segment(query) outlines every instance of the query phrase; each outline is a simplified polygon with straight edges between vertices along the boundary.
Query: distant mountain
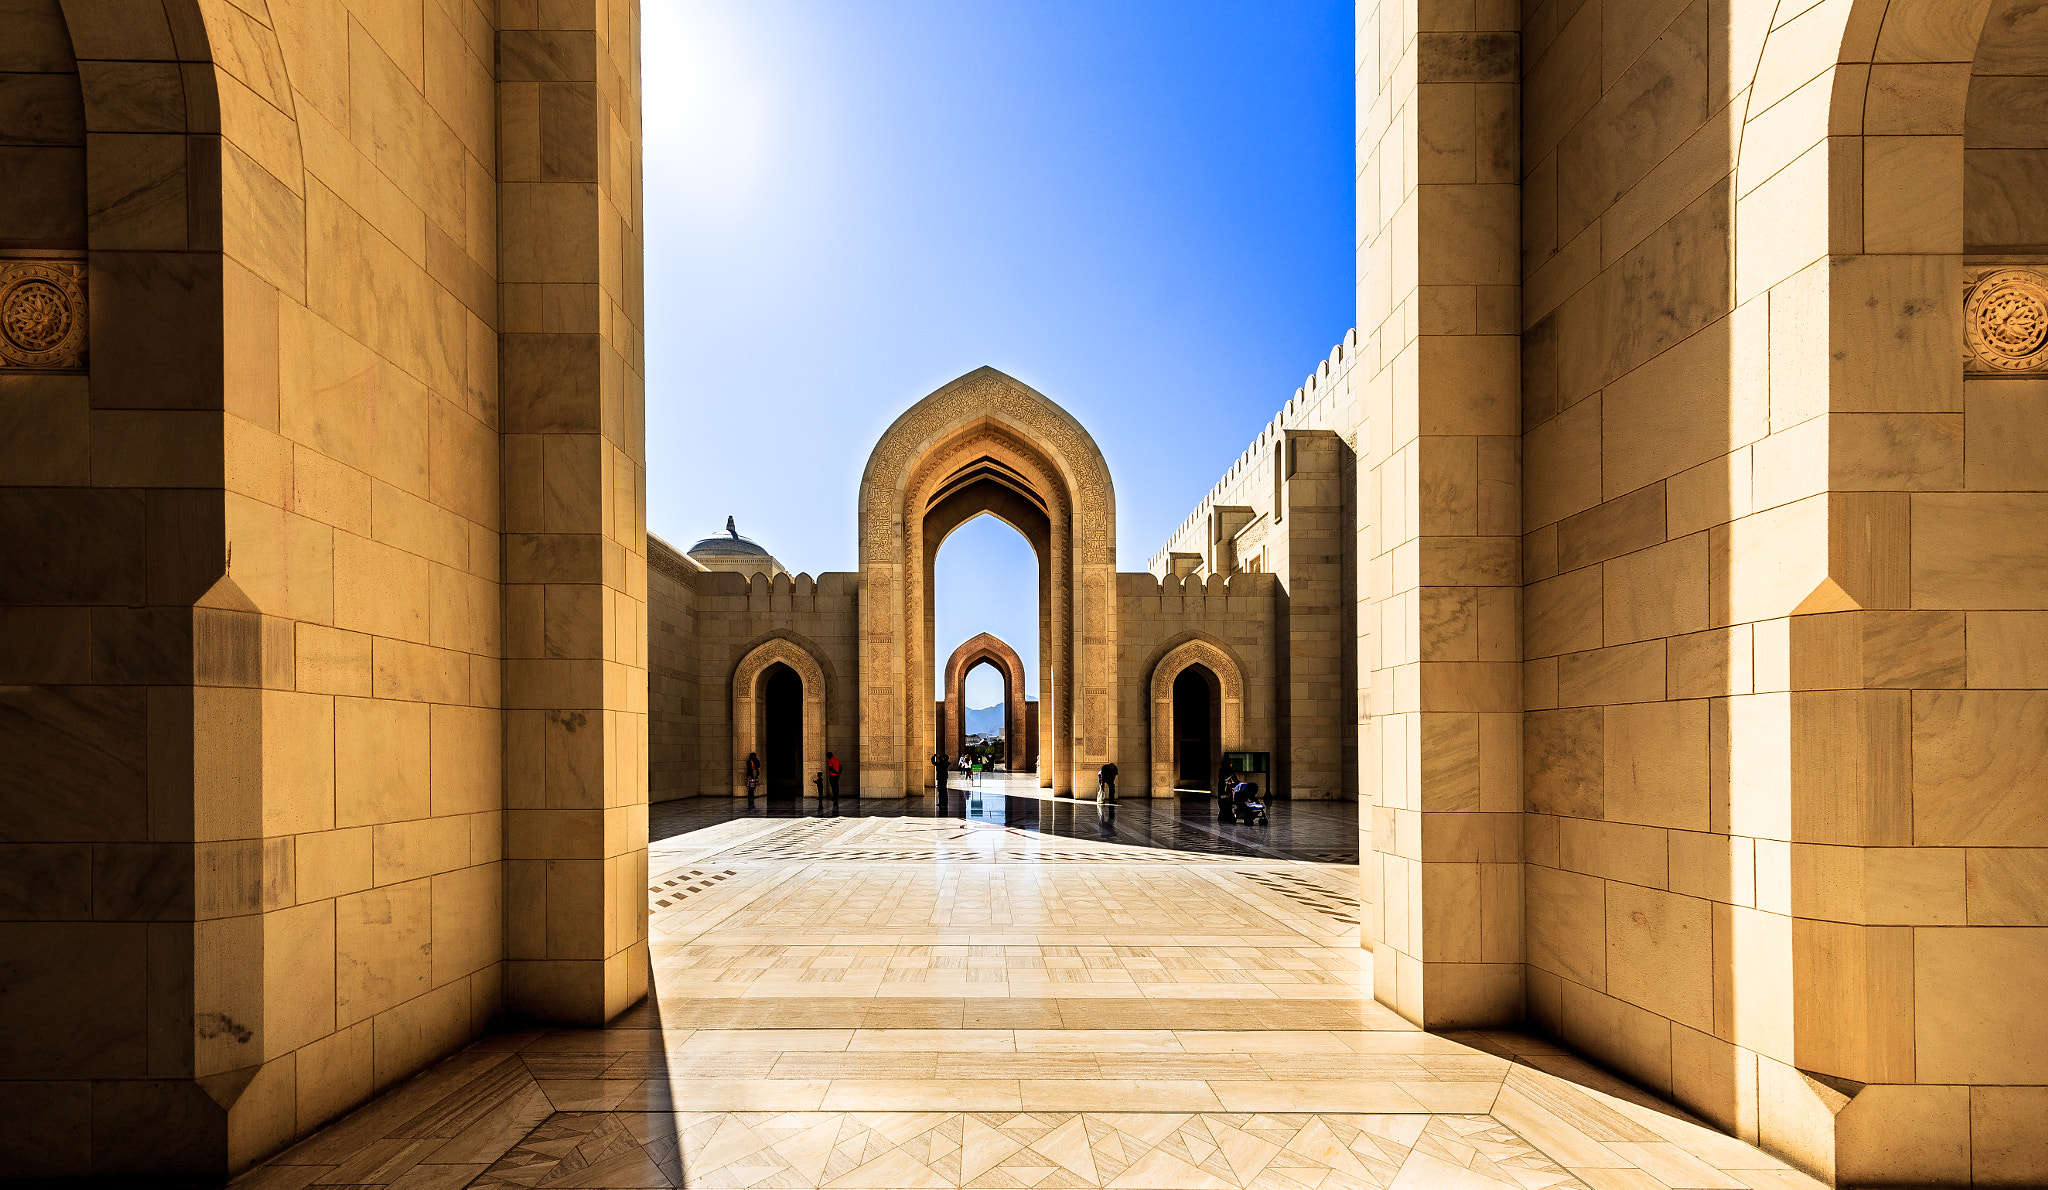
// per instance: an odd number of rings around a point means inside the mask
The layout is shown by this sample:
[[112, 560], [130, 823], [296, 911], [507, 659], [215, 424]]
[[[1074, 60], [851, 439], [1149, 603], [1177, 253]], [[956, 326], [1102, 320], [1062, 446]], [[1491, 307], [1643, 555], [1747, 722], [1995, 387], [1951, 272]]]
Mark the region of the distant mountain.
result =
[[1003, 705], [999, 704], [983, 708], [968, 708], [965, 713], [965, 730], [968, 735], [1002, 735], [1005, 729], [1003, 721]]

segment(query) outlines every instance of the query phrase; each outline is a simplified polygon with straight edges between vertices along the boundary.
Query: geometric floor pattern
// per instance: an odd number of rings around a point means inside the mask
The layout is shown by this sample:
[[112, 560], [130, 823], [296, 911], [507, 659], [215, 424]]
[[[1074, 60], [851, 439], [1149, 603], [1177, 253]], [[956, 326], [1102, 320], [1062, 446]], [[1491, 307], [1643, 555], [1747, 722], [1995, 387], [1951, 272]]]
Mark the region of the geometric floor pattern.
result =
[[1423, 1033], [1372, 998], [1370, 953], [1359, 944], [1356, 864], [1323, 863], [1357, 827], [1331, 806], [1277, 814], [1270, 836], [1152, 808], [1137, 827], [1087, 805], [1028, 806], [1034, 786], [968, 803], [959, 817], [867, 805], [862, 817], [719, 816], [714, 805], [665, 812], [694, 826], [649, 846], [651, 997], [603, 1029], [538, 1029], [485, 1036], [236, 1180], [236, 1190], [707, 1187], [877, 1190], [1072, 1187], [1232, 1190], [1811, 1190], [1821, 1184], [1542, 1040], [1511, 1032]]
[[1160, 1190], [1343, 1190], [1392, 1187], [1411, 1166], [1410, 1183], [1430, 1185], [1486, 1184], [1530, 1190], [1584, 1185], [1511, 1131], [1485, 1116], [1208, 1113], [818, 1113], [687, 1113], [671, 1117], [630, 1117], [639, 1125], [623, 1125], [605, 1113], [564, 1113], [551, 1119], [471, 1185], [481, 1187], [685, 1185], [710, 1188], [794, 1187], [813, 1188], [1156, 1188]]

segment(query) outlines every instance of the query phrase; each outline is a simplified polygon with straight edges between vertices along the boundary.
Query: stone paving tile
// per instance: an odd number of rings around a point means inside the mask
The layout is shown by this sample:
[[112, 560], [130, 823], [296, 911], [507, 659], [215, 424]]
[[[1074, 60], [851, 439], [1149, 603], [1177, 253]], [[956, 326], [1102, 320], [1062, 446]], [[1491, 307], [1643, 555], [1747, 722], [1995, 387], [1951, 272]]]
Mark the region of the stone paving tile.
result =
[[[815, 820], [735, 816], [733, 806], [696, 808], [708, 824], [650, 847], [651, 950], [657, 994], [602, 1030], [531, 1030], [487, 1036], [242, 1177], [236, 1190], [361, 1186], [432, 1190], [466, 1187], [861, 1187], [1093, 1187], [1242, 1190], [1407, 1190], [1580, 1187], [1590, 1190], [1807, 1190], [1820, 1184], [1543, 1040], [1503, 1030], [1427, 1035], [1371, 1000], [1369, 956], [1346, 921], [1358, 872], [1314, 859], [1326, 842], [1357, 827], [1340, 809], [1319, 806], [1295, 817], [1283, 846], [1239, 844], [1164, 812], [1094, 837], [1091, 807], [1037, 803], [1040, 820], [1074, 827], [1074, 835], [1035, 833], [1005, 821], [878, 816]], [[1160, 862], [1181, 838], [1205, 840], [1196, 863]], [[1123, 849], [1143, 860], [1072, 857]]]

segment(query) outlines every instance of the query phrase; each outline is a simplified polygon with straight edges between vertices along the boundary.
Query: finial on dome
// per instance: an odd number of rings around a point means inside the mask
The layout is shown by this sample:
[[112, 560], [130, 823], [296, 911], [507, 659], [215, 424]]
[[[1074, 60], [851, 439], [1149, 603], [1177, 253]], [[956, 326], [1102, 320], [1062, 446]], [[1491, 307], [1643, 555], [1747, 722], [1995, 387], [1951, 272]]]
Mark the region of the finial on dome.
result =
[[736, 529], [735, 520], [733, 516], [729, 515], [727, 520], [726, 529], [728, 533], [732, 538], [737, 539], [739, 536]]

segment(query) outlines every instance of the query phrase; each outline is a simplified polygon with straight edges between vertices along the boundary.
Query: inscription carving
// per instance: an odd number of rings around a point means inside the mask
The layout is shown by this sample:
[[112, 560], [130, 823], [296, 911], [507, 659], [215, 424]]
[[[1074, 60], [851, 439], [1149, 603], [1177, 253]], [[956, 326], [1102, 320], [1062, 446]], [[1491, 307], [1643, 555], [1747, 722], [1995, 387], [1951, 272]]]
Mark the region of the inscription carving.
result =
[[1973, 369], [1995, 372], [2032, 372], [2048, 367], [2048, 277], [2031, 269], [2005, 268], [1984, 272], [1969, 289], [1964, 304], [1964, 330]]
[[83, 366], [85, 343], [84, 265], [76, 262], [41, 260], [0, 262], [0, 366], [42, 369], [75, 369]]

